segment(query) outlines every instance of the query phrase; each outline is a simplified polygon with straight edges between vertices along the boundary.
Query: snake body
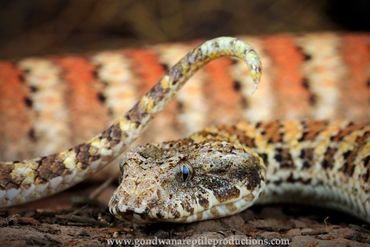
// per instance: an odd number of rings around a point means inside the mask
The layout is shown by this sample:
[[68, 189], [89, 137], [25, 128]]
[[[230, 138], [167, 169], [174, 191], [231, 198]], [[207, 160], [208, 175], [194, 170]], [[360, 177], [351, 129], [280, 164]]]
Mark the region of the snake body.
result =
[[256, 203], [285, 202], [318, 205], [343, 211], [370, 222], [369, 174], [370, 144], [370, 126], [343, 121], [336, 122], [320, 121], [282, 121], [249, 123], [241, 122], [235, 125], [226, 125], [208, 128], [183, 139], [163, 143], [140, 146], [126, 154], [121, 166], [123, 180], [110, 201], [111, 212], [123, 219], [133, 220], [141, 222], [165, 221], [180, 222], [192, 222], [235, 214]]
[[256, 87], [260, 77], [260, 61], [258, 56], [251, 46], [238, 39], [225, 37], [209, 41], [194, 49], [172, 67], [166, 75], [128, 111], [126, 115], [116, 121], [104, 131], [90, 140], [67, 150], [59, 153], [24, 161], [0, 162], [0, 207], [15, 205], [44, 197], [66, 189], [83, 180], [88, 176], [108, 164], [126, 149], [143, 131], [155, 114], [161, 111], [167, 103], [184, 84], [190, 76], [196, 72], [199, 68], [213, 59], [223, 56], [232, 56], [245, 60], [251, 70], [251, 76]]
[[[370, 118], [370, 90], [368, 86], [370, 61], [370, 33], [338, 33], [322, 32], [301, 34], [279, 34], [263, 36], [240, 36], [239, 39], [246, 41], [253, 46], [259, 55], [264, 68], [258, 91], [250, 98], [248, 93], [251, 86], [248, 67], [241, 61], [224, 58], [215, 60], [196, 73], [159, 116], [154, 119], [137, 142], [141, 144], [178, 139], [215, 124], [235, 123], [239, 121], [269, 121], [277, 119], [307, 119], [350, 120], [359, 123], [367, 123]], [[20, 160], [47, 155], [59, 152], [89, 139], [99, 133], [115, 119], [119, 118], [126, 112], [161, 78], [164, 73], [201, 41], [189, 41], [176, 43], [157, 44], [138, 48], [124, 48], [111, 51], [107, 50], [86, 54], [66, 54], [8, 60], [0, 59], [0, 121], [2, 125], [0, 129], [0, 160]], [[112, 162], [111, 169], [106, 169], [97, 175], [102, 179], [107, 178], [106, 172], [118, 171], [118, 162]], [[158, 132], [158, 128], [167, 130]]]
[[[303, 123], [288, 122], [280, 123], [273, 122], [264, 129], [269, 138], [255, 137], [248, 136], [238, 126], [207, 130], [180, 141], [164, 144], [160, 147], [151, 146], [140, 155], [139, 160], [127, 158], [125, 164], [137, 164], [130, 169], [128, 165], [124, 166], [123, 180], [110, 201], [110, 211], [119, 218], [142, 221], [164, 221], [189, 222], [223, 216], [238, 212], [251, 205], [262, 191], [274, 191], [281, 194], [292, 189], [284, 189], [295, 181], [299, 181], [291, 187], [299, 193], [316, 194], [316, 199], [329, 198], [328, 187], [336, 191], [339, 200], [328, 200], [328, 204], [353, 213], [369, 221], [368, 179], [369, 175], [369, 127], [350, 124], [321, 124], [321, 122]], [[150, 121], [179, 90], [190, 76], [202, 66], [212, 60], [221, 56], [231, 56], [247, 61], [254, 87], [258, 84], [261, 71], [259, 57], [249, 45], [238, 39], [224, 37], [208, 41], [191, 51], [173, 67], [169, 71], [124, 117], [119, 119], [100, 134], [88, 141], [62, 152], [30, 160], [7, 162], [0, 163], [0, 206], [10, 206], [44, 197], [58, 192], [72, 186], [109, 163], [130, 146], [141, 134]], [[146, 159], [153, 161], [165, 159], [167, 161], [154, 167]], [[196, 165], [190, 158], [192, 154], [198, 154]], [[327, 178], [313, 179], [323, 172]], [[195, 181], [198, 183], [198, 187], [186, 186]], [[308, 190], [300, 188], [299, 184], [307, 184]], [[245, 124], [246, 131], [254, 126]], [[279, 174], [276, 181], [272, 175]], [[170, 151], [166, 151], [166, 146], [170, 147]], [[254, 142], [254, 146], [246, 147]], [[351, 185], [345, 186], [343, 181]], [[240, 132], [240, 136], [234, 134]], [[215, 172], [221, 172], [211, 176]]]

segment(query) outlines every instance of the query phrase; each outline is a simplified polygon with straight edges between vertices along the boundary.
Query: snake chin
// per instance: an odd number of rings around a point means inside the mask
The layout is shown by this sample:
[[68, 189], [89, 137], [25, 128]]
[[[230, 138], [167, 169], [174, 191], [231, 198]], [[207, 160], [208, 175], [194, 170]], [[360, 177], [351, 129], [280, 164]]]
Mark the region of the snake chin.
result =
[[244, 147], [220, 140], [201, 142], [187, 138], [180, 141], [173, 141], [155, 145], [149, 144], [141, 146], [126, 154], [121, 164], [121, 179], [120, 184], [114, 193], [109, 204], [111, 213], [120, 219], [137, 223], [160, 222], [190, 222], [217, 218], [237, 213], [248, 207], [257, 199], [265, 184], [265, 168], [262, 160], [252, 151]]

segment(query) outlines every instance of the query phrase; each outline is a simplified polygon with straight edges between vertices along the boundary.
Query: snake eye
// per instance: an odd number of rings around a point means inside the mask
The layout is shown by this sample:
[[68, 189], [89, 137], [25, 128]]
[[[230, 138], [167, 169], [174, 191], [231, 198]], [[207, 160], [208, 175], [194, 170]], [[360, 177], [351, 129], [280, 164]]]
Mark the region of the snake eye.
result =
[[187, 164], [184, 164], [180, 165], [181, 176], [183, 181], [187, 181], [191, 179], [193, 174], [193, 170], [191, 166]]

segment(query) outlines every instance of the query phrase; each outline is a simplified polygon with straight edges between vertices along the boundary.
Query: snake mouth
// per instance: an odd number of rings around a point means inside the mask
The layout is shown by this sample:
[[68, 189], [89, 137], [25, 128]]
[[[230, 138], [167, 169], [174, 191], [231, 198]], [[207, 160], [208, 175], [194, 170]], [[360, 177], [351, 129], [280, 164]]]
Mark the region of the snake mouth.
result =
[[149, 209], [145, 207], [141, 208], [135, 208], [124, 205], [120, 203], [117, 203], [117, 201], [111, 200], [109, 204], [110, 204], [109, 209], [110, 213], [114, 215], [116, 217], [124, 221], [136, 223], [148, 223], [153, 222], [154, 219], [151, 218]]
[[258, 198], [263, 189], [264, 185], [263, 183], [261, 187], [250, 193], [235, 200], [225, 202], [214, 205], [209, 208], [191, 215], [173, 219], [169, 219], [168, 222], [183, 223], [189, 223], [214, 219], [220, 218], [233, 215], [243, 211], [253, 205]]
[[119, 198], [111, 200], [109, 209], [111, 213], [121, 220], [139, 224], [150, 223], [168, 222], [177, 223], [190, 223], [198, 221], [202, 221], [219, 218], [236, 214], [244, 210], [254, 204], [257, 199], [263, 188], [263, 184], [260, 188], [241, 197], [234, 200], [229, 200], [223, 203], [219, 203], [208, 208], [191, 215], [184, 216], [176, 218], [177, 217], [159, 217], [156, 213], [154, 216], [148, 207], [135, 208], [124, 205], [121, 203], [119, 203]]

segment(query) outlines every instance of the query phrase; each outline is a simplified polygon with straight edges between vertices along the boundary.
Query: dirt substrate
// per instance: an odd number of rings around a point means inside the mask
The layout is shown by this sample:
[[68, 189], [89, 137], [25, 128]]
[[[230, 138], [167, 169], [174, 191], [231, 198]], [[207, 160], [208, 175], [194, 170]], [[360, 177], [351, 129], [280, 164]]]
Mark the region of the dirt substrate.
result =
[[[135, 225], [118, 221], [109, 214], [106, 204], [116, 185], [106, 187], [96, 200], [89, 201], [85, 200], [98, 186], [93, 184], [84, 184], [53, 197], [20, 207], [0, 211], [0, 246], [96, 246], [109, 245], [109, 241], [137, 241], [136, 243], [150, 243], [148, 239], [158, 246], [169, 246], [157, 241], [176, 241], [185, 245], [196, 239], [202, 244], [213, 240], [224, 241], [230, 245], [234, 238], [234, 243], [246, 243], [258, 245], [262, 240], [266, 244], [274, 241], [283, 244], [281, 241], [289, 241], [291, 246], [370, 246], [370, 227], [364, 223], [341, 213], [310, 207], [287, 205], [256, 206], [240, 214], [226, 218], [190, 224], [169, 224]], [[114, 243], [123, 246], [130, 242]]]

